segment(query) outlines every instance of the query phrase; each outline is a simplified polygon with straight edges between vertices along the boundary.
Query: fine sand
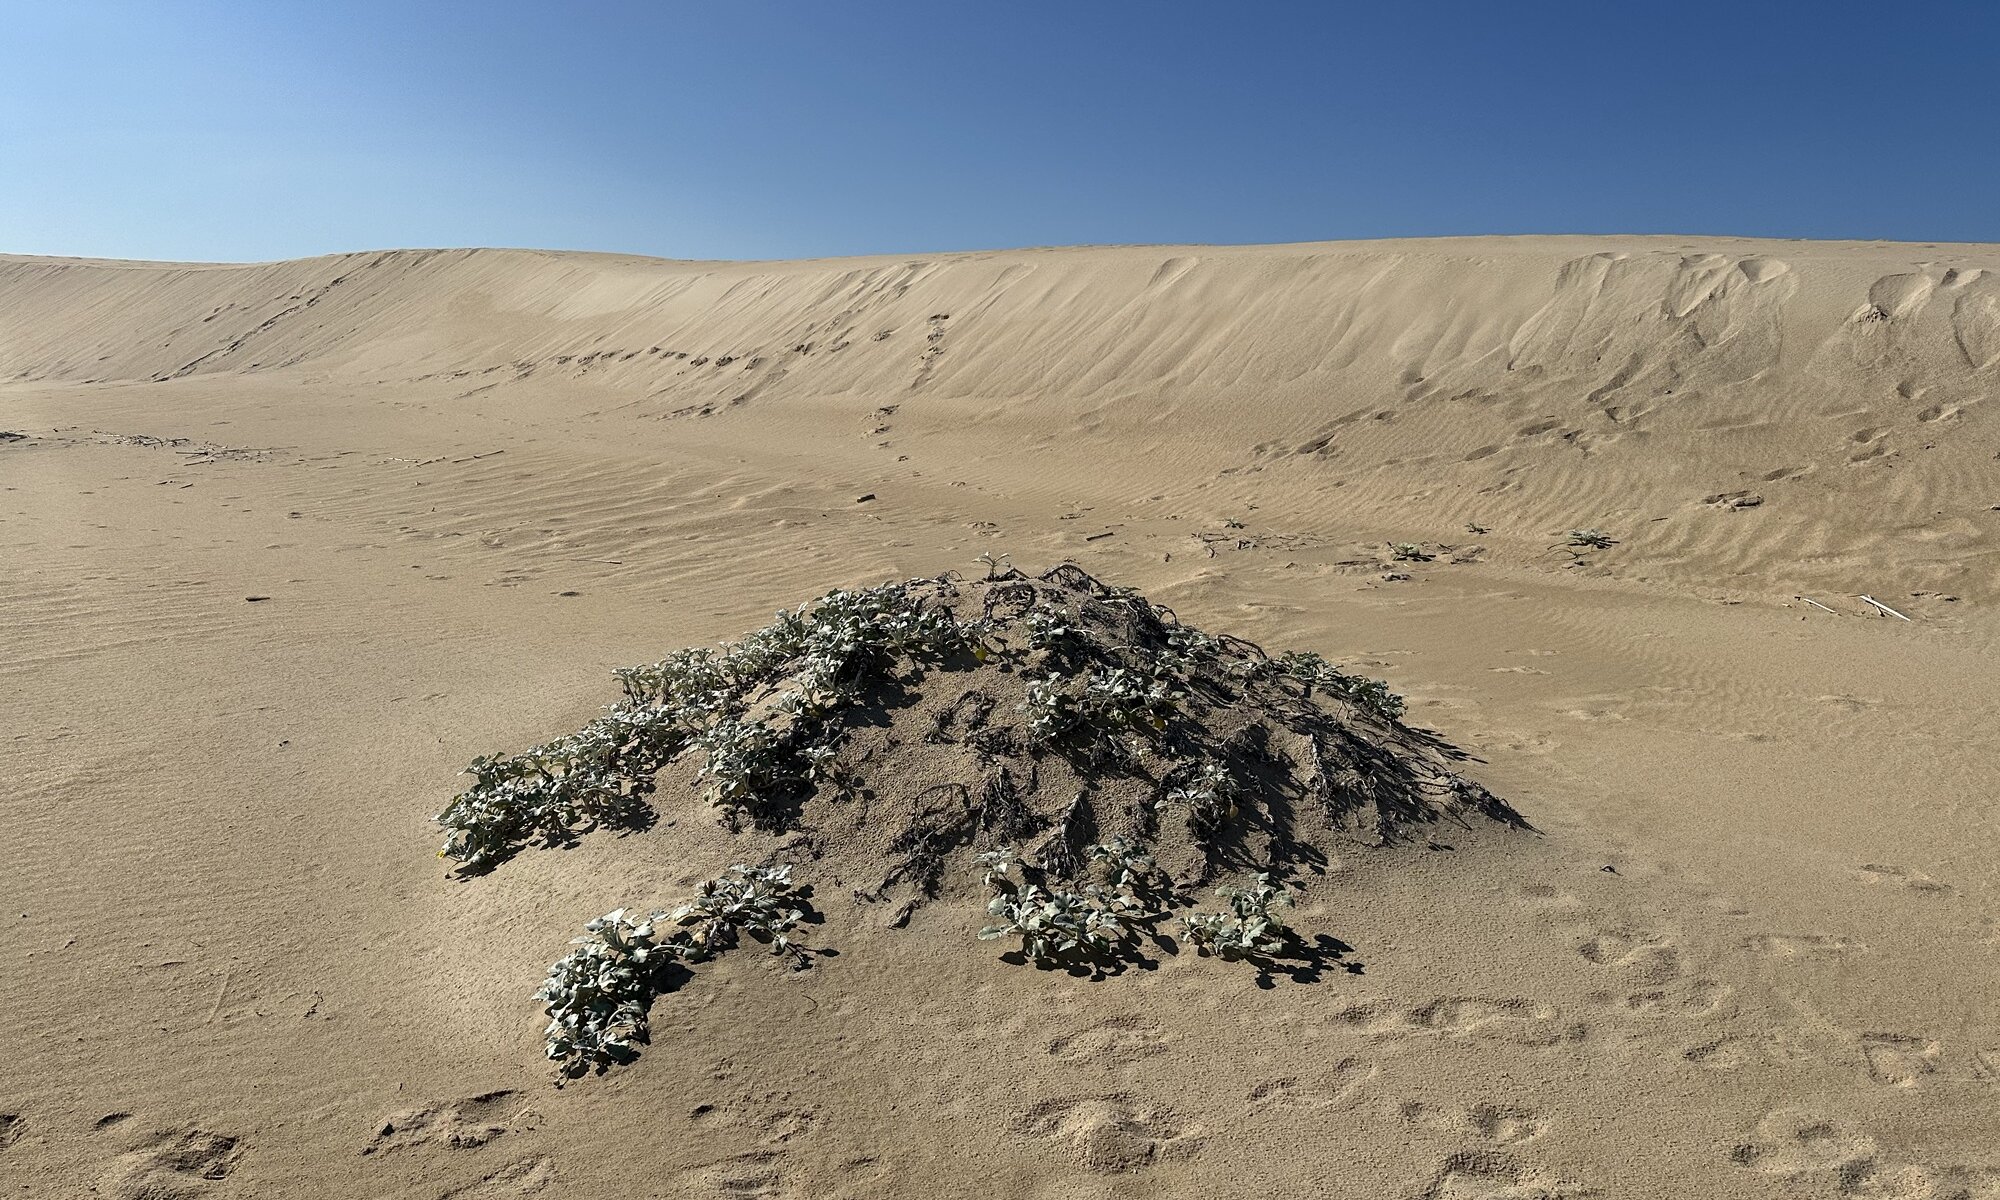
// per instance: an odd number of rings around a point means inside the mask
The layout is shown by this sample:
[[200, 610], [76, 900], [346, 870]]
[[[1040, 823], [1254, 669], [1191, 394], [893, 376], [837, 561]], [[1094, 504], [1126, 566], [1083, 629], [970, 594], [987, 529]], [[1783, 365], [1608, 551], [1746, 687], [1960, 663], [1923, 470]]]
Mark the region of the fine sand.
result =
[[[1247, 247], [1065, 249], [786, 263], [711, 264], [527, 251], [400, 251], [237, 267], [0, 257], [0, 818], [0, 1192], [27, 1196], [740, 1197], [2000, 1197], [2000, 732], [2000, 247], [1679, 238], [1515, 238]], [[1338, 963], [1295, 979], [1184, 952], [1098, 982], [1007, 963], [977, 930], [976, 868], [903, 921], [819, 878], [812, 969], [738, 952], [655, 1004], [652, 1046], [630, 1066], [554, 1087], [532, 990], [584, 921], [616, 906], [671, 906], [736, 853], [678, 781], [652, 830], [527, 851], [485, 877], [450, 877], [432, 823], [471, 758], [572, 731], [618, 695], [611, 669], [740, 634], [830, 587], [983, 570], [981, 553], [1036, 571], [1067, 559], [1210, 630], [1327, 655], [1407, 696], [1407, 720], [1474, 756], [1456, 766], [1533, 826], [1445, 822], [1400, 845], [1342, 844], [1306, 887], [1296, 924], [1346, 945]], [[1603, 529], [1608, 550], [1567, 546], [1573, 528]]]

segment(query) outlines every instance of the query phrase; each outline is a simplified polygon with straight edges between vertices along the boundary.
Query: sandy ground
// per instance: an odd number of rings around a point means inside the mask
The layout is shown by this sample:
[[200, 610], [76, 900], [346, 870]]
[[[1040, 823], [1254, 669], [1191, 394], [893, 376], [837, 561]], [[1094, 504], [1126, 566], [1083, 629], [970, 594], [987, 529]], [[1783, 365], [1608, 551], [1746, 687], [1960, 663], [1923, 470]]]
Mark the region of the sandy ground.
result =
[[[27, 435], [0, 443], [1, 787], [0, 1187], [29, 1196], [747, 1196], [2000, 1197], [2000, 873], [1994, 865], [2000, 586], [2000, 249], [1649, 239], [1484, 239], [1261, 248], [1129, 248], [778, 264], [703, 264], [505, 251], [406, 252], [235, 268], [0, 259], [0, 429]], [[1353, 849], [1309, 895], [1299, 925], [1346, 941], [1360, 970], [1300, 984], [1185, 955], [1096, 984], [1000, 962], [971, 903], [927, 907], [903, 930], [838, 895], [813, 937], [840, 953], [799, 974], [760, 954], [729, 957], [655, 1008], [655, 1044], [631, 1067], [556, 1090], [542, 1061], [534, 986], [580, 922], [618, 904], [668, 904], [722, 865], [668, 828], [524, 855], [479, 881], [447, 878], [430, 824], [470, 757], [570, 731], [616, 695], [609, 669], [740, 633], [828, 587], [975, 567], [988, 551], [1032, 567], [1070, 558], [1211, 628], [1327, 655], [1387, 679], [1539, 832], [1449, 827], [1429, 845]], [[1589, 525], [1619, 544], [1577, 558], [1561, 534]], [[1425, 542], [1435, 560], [1393, 564], [1387, 542]]]

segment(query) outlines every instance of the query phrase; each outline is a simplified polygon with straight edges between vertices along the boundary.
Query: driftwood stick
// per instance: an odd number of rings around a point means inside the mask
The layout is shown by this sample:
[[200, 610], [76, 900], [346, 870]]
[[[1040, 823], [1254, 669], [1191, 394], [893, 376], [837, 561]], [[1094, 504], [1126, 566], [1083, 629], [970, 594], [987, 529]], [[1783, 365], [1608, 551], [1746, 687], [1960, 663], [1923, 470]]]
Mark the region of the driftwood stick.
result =
[[1913, 619], [1866, 595], [1860, 595], [1860, 599], [1887, 614], [1905, 621], [1909, 621]]
[[1800, 596], [1794, 598], [1834, 615], [1839, 615], [1835, 610], [1808, 597]]

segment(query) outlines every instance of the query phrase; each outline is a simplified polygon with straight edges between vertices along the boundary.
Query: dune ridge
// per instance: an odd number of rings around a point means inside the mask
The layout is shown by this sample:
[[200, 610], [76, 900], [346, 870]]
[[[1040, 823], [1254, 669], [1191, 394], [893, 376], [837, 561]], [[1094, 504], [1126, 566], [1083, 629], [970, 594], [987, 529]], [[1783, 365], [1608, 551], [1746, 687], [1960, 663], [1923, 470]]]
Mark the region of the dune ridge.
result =
[[988, 444], [1052, 442], [1148, 448], [1168, 423], [1175, 470], [1277, 476], [1371, 524], [1451, 531], [1466, 521], [1550, 529], [1620, 525], [1627, 571], [1723, 586], [1747, 580], [1772, 593], [1818, 588], [1994, 595], [1990, 450], [2000, 433], [1987, 400], [2000, 373], [2000, 265], [1991, 247], [1747, 242], [1715, 239], [1478, 238], [1240, 248], [1088, 248], [781, 263], [684, 263], [604, 255], [482, 250], [397, 251], [235, 267], [0, 258], [0, 378], [33, 383], [234, 380], [450, 385], [462, 401], [521, 388], [636, 419], [732, 418], [810, 424], [909, 399], [903, 419]]

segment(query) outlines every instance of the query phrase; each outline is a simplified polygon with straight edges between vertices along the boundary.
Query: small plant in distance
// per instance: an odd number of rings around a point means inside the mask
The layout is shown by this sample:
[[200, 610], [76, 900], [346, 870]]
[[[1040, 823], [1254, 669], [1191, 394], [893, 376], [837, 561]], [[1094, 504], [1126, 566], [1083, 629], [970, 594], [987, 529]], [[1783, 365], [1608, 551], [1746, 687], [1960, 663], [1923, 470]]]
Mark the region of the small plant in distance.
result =
[[1397, 561], [1430, 562], [1435, 557], [1420, 544], [1403, 542], [1401, 543], [1392, 543], [1390, 547], [1392, 557]]
[[1073, 654], [1083, 649], [1088, 644], [1084, 632], [1063, 615], [1046, 609], [1036, 608], [1029, 611], [1021, 621], [1026, 626], [1028, 648], [1032, 651], [1061, 656]]
[[1181, 920], [1189, 941], [1202, 953], [1213, 953], [1226, 960], [1257, 956], [1267, 957], [1283, 953], [1290, 944], [1293, 936], [1282, 918], [1271, 910], [1292, 906], [1291, 893], [1271, 881], [1269, 873], [1260, 873], [1251, 888], [1218, 888], [1217, 895], [1228, 902], [1228, 913], [1196, 912]]
[[737, 945], [741, 933], [771, 945], [774, 953], [790, 953], [803, 964], [807, 957], [786, 936], [805, 916], [792, 902], [803, 897], [791, 885], [788, 866], [754, 868], [738, 864], [719, 878], [704, 883], [697, 898], [669, 913], [656, 912], [640, 919], [619, 908], [585, 924], [586, 936], [571, 940], [577, 948], [552, 965], [535, 998], [543, 1001], [550, 1022], [545, 1032], [547, 1054], [567, 1077], [629, 1061], [649, 1038], [649, 1009], [668, 966], [703, 962]]
[[1024, 729], [1028, 746], [1038, 749], [1064, 743], [1075, 745], [1105, 736], [1134, 735], [1143, 740], [1164, 732], [1182, 697], [1167, 679], [1144, 676], [1123, 667], [1112, 667], [1082, 676], [1080, 688], [1075, 677], [1066, 680], [1057, 674], [1027, 683], [1026, 694], [1018, 709], [1025, 718]]
[[699, 962], [735, 946], [740, 932], [770, 946], [774, 954], [790, 954], [803, 965], [806, 955], [786, 937], [804, 917], [803, 911], [792, 904], [799, 895], [791, 883], [789, 865], [755, 868], [738, 864], [723, 876], [703, 883], [697, 898], [675, 909], [667, 918], [672, 924], [687, 929], [680, 942], [682, 956], [690, 962]]
[[1032, 680], [1027, 683], [1025, 696], [1018, 709], [1025, 719], [1025, 733], [1029, 745], [1037, 747], [1052, 745], [1066, 738], [1085, 723], [1087, 714], [1074, 696], [1062, 687], [1060, 680], [1053, 678], [1042, 680]]
[[980, 940], [1019, 936], [1022, 955], [1043, 964], [1074, 957], [1100, 961], [1116, 957], [1133, 940], [1135, 922], [1151, 918], [1143, 893], [1157, 869], [1141, 847], [1121, 838], [1085, 848], [1091, 861], [1112, 864], [1116, 879], [1109, 887], [1086, 882], [1073, 889], [1050, 886], [1008, 846], [976, 855], [975, 862], [984, 869], [984, 881], [994, 892], [987, 913], [1000, 920], [979, 930]]
[[1014, 846], [1003, 846], [975, 855], [975, 862], [984, 868], [982, 881], [992, 892], [1003, 893], [1018, 891], [1022, 881], [1015, 876], [1025, 869]]
[[1022, 954], [1035, 961], [1048, 962], [1080, 951], [1084, 957], [1110, 958], [1118, 945], [1130, 939], [1130, 925], [1126, 913], [1103, 902], [1104, 893], [1096, 889], [1051, 891], [1036, 883], [991, 898], [987, 911], [1000, 921], [979, 930], [982, 941], [1009, 936], [1020, 936]]
[[1087, 846], [1085, 853], [1088, 860], [1104, 869], [1110, 880], [1109, 885], [1113, 890], [1122, 890], [1137, 900], [1163, 894], [1167, 889], [1165, 876], [1144, 846], [1118, 834], [1104, 842]]
[[1617, 544], [1617, 540], [1603, 530], [1595, 528], [1582, 528], [1567, 531], [1567, 545], [1597, 549], [1607, 549]]
[[1145, 677], [1121, 667], [1093, 674], [1089, 679], [1085, 698], [1093, 723], [1109, 730], [1139, 730], [1164, 731], [1168, 720], [1174, 713], [1181, 697], [1165, 679]]
[[1279, 670], [1327, 693], [1348, 701], [1390, 720], [1400, 719], [1406, 708], [1403, 698], [1389, 690], [1386, 683], [1346, 673], [1316, 652], [1286, 652], [1277, 662]]
[[559, 1063], [564, 1074], [575, 1076], [589, 1069], [627, 1061], [637, 1053], [636, 1046], [649, 1040], [648, 1008], [656, 989], [655, 980], [662, 960], [673, 960], [678, 948], [672, 943], [659, 941], [655, 923], [660, 915], [636, 921], [620, 908], [585, 924], [586, 935], [571, 942], [578, 948], [553, 964], [535, 998], [544, 1001], [550, 1021], [545, 1033], [547, 1057]]
[[1202, 834], [1212, 833], [1236, 813], [1238, 790], [1236, 781], [1226, 765], [1213, 759], [1199, 759], [1168, 775], [1169, 784], [1156, 804], [1156, 812], [1176, 807], [1186, 809], [1190, 828]]

